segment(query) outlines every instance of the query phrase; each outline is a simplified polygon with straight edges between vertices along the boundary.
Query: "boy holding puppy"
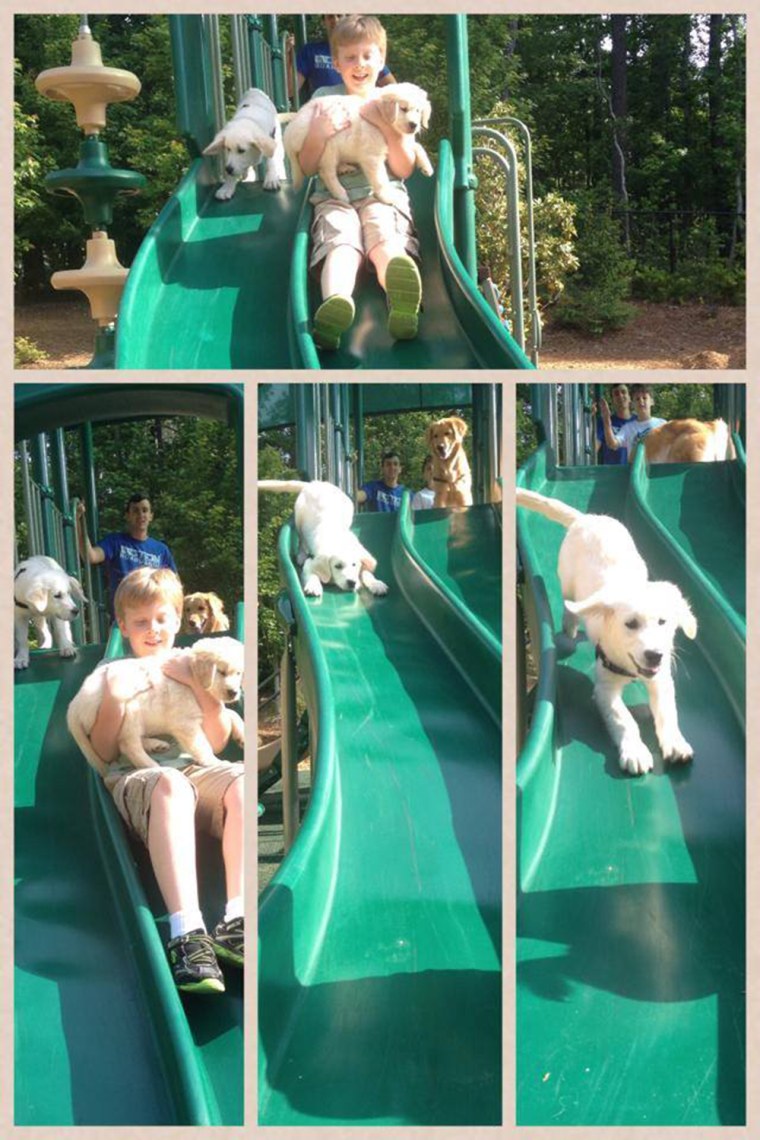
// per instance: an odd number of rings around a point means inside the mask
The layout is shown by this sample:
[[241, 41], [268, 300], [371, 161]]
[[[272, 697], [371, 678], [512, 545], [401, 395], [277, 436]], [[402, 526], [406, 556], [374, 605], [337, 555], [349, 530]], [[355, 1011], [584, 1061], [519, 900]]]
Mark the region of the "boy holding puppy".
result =
[[[351, 201], [343, 203], [331, 197], [320, 179], [311, 200], [314, 207], [310, 269], [319, 270], [322, 301], [314, 316], [313, 336], [323, 349], [338, 349], [341, 335], [352, 325], [355, 314], [353, 295], [358, 271], [366, 257], [373, 267], [388, 302], [388, 330], [394, 339], [412, 339], [417, 333], [422, 287], [418, 268], [419, 244], [414, 230], [410, 202], [402, 181], [412, 173], [415, 163], [414, 138], [400, 135], [389, 126], [373, 97], [378, 76], [385, 62], [386, 33], [375, 17], [349, 15], [338, 21], [330, 34], [333, 66], [341, 76], [342, 84], [318, 89], [313, 96], [344, 94], [357, 96], [366, 101], [360, 114], [381, 131], [388, 147], [387, 161], [395, 191], [393, 206], [374, 199], [361, 169], [339, 175]], [[305, 176], [315, 175], [327, 140], [349, 125], [348, 117], [340, 109], [317, 109], [298, 159]]]
[[[137, 769], [120, 765], [116, 741], [126, 702], [134, 693], [120, 689], [118, 669], [108, 669], [103, 699], [90, 738], [92, 746], [110, 770], [104, 781], [126, 825], [147, 847], [155, 876], [169, 915], [170, 935], [167, 951], [174, 980], [179, 989], [191, 992], [221, 992], [225, 986], [217, 958], [242, 967], [244, 944], [243, 887], [243, 833], [244, 799], [243, 764], [219, 760], [216, 766], [208, 767], [187, 763], [187, 756], [164, 760], [159, 767]], [[130, 572], [121, 582], [114, 597], [115, 617], [135, 656], [158, 658], [164, 673], [191, 687], [204, 716], [203, 728], [215, 753], [222, 751], [230, 737], [230, 719], [226, 707], [192, 681], [191, 672], [181, 653], [171, 651], [182, 620], [183, 590], [179, 577], [170, 570], [145, 567]], [[221, 840], [227, 896], [226, 912], [211, 934], [207, 933], [199, 902], [195, 849], [195, 825]]]

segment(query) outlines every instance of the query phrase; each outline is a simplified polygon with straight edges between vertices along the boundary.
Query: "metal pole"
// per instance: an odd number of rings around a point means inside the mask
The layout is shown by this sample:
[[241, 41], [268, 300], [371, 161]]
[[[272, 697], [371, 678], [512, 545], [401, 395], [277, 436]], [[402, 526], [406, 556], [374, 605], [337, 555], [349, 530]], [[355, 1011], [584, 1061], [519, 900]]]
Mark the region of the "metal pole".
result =
[[512, 331], [521, 348], [525, 348], [521, 238], [520, 234], [518, 168], [517, 156], [514, 146], [502, 133], [486, 127], [477, 127], [476, 132], [498, 141], [507, 150], [507, 157], [492, 149], [478, 147], [473, 151], [477, 155], [487, 155], [495, 160], [504, 170], [508, 206], [507, 217], [508, 253], [510, 268], [510, 308], [512, 316]]
[[473, 172], [468, 47], [466, 13], [445, 16], [449, 86], [450, 131], [454, 161], [454, 205], [455, 245], [465, 267], [473, 280], [477, 281], [477, 251], [474, 194], [477, 183]]
[[47, 453], [47, 439], [45, 433], [40, 433], [32, 438], [32, 466], [33, 476], [39, 487], [41, 498], [41, 524], [43, 551], [49, 555], [54, 545], [54, 532], [52, 515], [53, 501], [53, 494], [49, 484], [49, 475]]
[[230, 15], [231, 45], [236, 103], [239, 103], [244, 93], [252, 86], [250, 54], [248, 39], [246, 32], [246, 17], [240, 14]]
[[299, 827], [299, 808], [297, 754], [296, 670], [291, 637], [289, 635], [281, 661], [282, 748], [283, 819], [284, 839], [285, 852], [290, 849], [297, 835]]

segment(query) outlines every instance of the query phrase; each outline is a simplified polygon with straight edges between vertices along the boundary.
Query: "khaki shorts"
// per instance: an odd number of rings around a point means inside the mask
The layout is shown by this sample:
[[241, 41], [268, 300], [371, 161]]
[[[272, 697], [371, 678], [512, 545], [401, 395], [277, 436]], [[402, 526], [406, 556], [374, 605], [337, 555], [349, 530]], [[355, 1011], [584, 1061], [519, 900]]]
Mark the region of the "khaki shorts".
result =
[[194, 793], [196, 801], [195, 819], [198, 830], [221, 839], [224, 820], [223, 798], [230, 784], [244, 775], [244, 764], [237, 762], [220, 761], [212, 767], [189, 765], [181, 769], [161, 768], [145, 768], [114, 772], [105, 778], [105, 784], [113, 799], [119, 813], [129, 829], [147, 846], [150, 813], [150, 801], [158, 778], [166, 771], [174, 771], [189, 783]]
[[349, 203], [344, 203], [332, 198], [315, 204], [311, 233], [312, 238], [311, 269], [320, 264], [332, 249], [346, 244], [366, 256], [377, 245], [383, 242], [399, 240], [407, 253], [414, 258], [419, 258], [419, 244], [415, 231], [408, 197], [404, 193], [403, 197], [406, 204], [404, 208], [381, 202], [372, 196]]

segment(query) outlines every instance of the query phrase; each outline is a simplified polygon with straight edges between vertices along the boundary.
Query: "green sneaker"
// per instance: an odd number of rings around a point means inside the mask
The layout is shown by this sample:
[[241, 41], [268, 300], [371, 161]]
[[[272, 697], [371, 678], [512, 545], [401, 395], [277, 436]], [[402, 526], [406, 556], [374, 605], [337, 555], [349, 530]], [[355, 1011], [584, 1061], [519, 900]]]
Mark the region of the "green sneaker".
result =
[[244, 917], [239, 917], [226, 922], [222, 921], [216, 926], [211, 935], [211, 939], [217, 956], [222, 959], [240, 967], [244, 966]]
[[412, 339], [417, 335], [419, 314], [422, 292], [421, 278], [417, 265], [411, 257], [405, 254], [392, 258], [387, 265], [385, 285], [389, 310], [387, 326], [390, 334], [394, 339]]
[[211, 938], [205, 931], [198, 929], [172, 939], [167, 946], [167, 952], [174, 981], [178, 989], [187, 992], [223, 992], [225, 988], [223, 976], [219, 967]]
[[355, 307], [352, 298], [336, 294], [324, 301], [315, 312], [313, 323], [313, 337], [317, 344], [324, 349], [335, 350], [339, 348], [341, 335], [352, 325], [355, 315]]

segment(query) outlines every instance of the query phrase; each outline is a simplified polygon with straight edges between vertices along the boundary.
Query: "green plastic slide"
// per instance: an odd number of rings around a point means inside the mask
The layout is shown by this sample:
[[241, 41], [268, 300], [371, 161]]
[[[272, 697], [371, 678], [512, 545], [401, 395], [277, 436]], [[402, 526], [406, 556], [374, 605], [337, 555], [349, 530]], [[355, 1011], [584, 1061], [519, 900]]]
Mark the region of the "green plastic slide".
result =
[[696, 642], [677, 636], [676, 690], [681, 728], [696, 752], [690, 765], [666, 767], [659, 756], [643, 684], [629, 684], [625, 696], [655, 757], [655, 771], [639, 779], [620, 772], [613, 745], [592, 702], [594, 654], [585, 638], [573, 646], [561, 633], [562, 605], [555, 565], [564, 529], [535, 513], [518, 509], [518, 541], [524, 576], [524, 606], [539, 675], [530, 727], [518, 761], [517, 1123], [522, 1126], [740, 1126], [745, 1120], [745, 787], [744, 462], [645, 466], [643, 450], [631, 471], [628, 467], [555, 468], [545, 447], [519, 472], [518, 483], [588, 511], [624, 518], [654, 577], [677, 581], [699, 620]]
[[[16, 676], [14, 797], [15, 877], [15, 1124], [39, 1126], [88, 1125], [242, 1124], [243, 1117], [243, 1000], [241, 971], [226, 970], [224, 995], [179, 995], [172, 982], [164, 950], [168, 927], [145, 853], [129, 843], [112, 801], [67, 732], [65, 716], [69, 701], [104, 654], [103, 645], [78, 649], [76, 660], [63, 660], [54, 652], [33, 652], [30, 668]], [[216, 921], [225, 896], [218, 843], [198, 844], [201, 898], [208, 921]]]
[[377, 576], [390, 585], [386, 597], [343, 593], [328, 587], [320, 600], [304, 598], [293, 561], [291, 523], [283, 529], [280, 551], [297, 661], [315, 742], [313, 796], [296, 842], [261, 900], [259, 999], [259, 1123], [266, 1125], [497, 1125], [501, 1119], [501, 587], [500, 529], [494, 507], [475, 507], [460, 515], [434, 510], [410, 514], [407, 497], [399, 514], [361, 514], [355, 528], [378, 559]]
[[362, 272], [356, 293], [357, 315], [338, 352], [318, 353], [310, 333], [310, 316], [316, 300], [308, 281], [308, 251], [310, 215], [306, 189], [296, 193], [286, 183], [279, 192], [265, 192], [259, 183], [241, 183], [230, 202], [215, 200], [209, 160], [196, 160], [142, 243], [130, 271], [120, 308], [116, 349], [117, 369], [455, 368], [532, 368], [531, 364], [478, 291], [458, 257], [453, 242], [454, 169], [450, 146], [443, 140], [435, 179], [414, 175], [409, 187], [421, 242], [424, 307], [416, 340], [396, 343], [386, 331], [385, 299], [374, 278]]

